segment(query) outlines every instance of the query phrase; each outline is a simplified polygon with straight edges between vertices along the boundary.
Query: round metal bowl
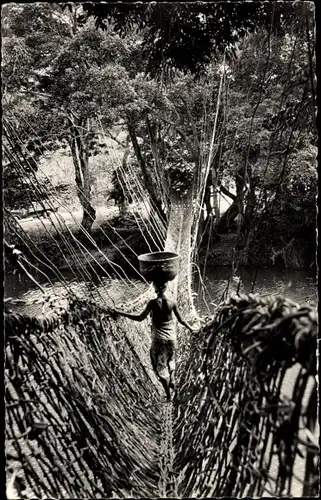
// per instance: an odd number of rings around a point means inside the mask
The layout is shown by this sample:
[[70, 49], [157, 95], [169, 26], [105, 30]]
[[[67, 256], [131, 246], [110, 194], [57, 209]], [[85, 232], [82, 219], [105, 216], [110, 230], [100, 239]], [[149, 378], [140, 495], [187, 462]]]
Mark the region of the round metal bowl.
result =
[[143, 254], [138, 257], [140, 271], [147, 281], [159, 283], [164, 283], [173, 280], [177, 275], [179, 268], [179, 255], [175, 253], [169, 252], [155, 252], [151, 253]]

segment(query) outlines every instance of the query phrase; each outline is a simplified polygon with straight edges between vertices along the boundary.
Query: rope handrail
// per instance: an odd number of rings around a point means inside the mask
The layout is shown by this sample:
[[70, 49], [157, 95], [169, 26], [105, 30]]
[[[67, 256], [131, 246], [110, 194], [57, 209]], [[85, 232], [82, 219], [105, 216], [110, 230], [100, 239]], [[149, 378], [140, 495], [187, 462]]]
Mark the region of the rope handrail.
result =
[[[33, 318], [26, 315], [5, 313], [6, 350], [7, 418], [7, 443], [11, 454], [15, 455], [17, 448], [19, 458], [28, 464], [19, 474], [36, 495], [41, 497], [56, 494], [66, 497], [86, 494], [90, 496], [105, 495], [111, 491], [132, 490], [147, 495], [156, 491], [156, 446], [152, 431], [158, 420], [156, 412], [152, 417], [146, 415], [146, 401], [157, 403], [158, 396], [151, 373], [144, 366], [142, 355], [136, 349], [137, 342], [130, 341], [128, 331], [120, 322], [117, 328], [106, 310], [72, 298], [68, 310], [56, 310], [51, 313]], [[43, 451], [36, 461], [41, 469], [27, 458], [33, 455], [34, 439], [39, 439], [43, 446]], [[28, 407], [34, 417], [29, 427], [21, 431]], [[61, 469], [58, 477], [46, 470], [47, 463], [55, 464]], [[144, 460], [139, 453], [139, 443], [146, 441], [147, 447]], [[73, 457], [70, 471], [63, 470], [69, 455]], [[44, 429], [34, 438], [35, 428], [39, 430], [39, 423], [44, 425]], [[64, 445], [60, 451], [55, 448], [56, 438]], [[121, 475], [127, 470], [127, 480]], [[147, 429], [147, 436], [143, 436], [143, 429]], [[109, 402], [106, 409], [106, 397]], [[25, 394], [29, 395], [27, 403]], [[129, 438], [129, 446], [125, 443]]]

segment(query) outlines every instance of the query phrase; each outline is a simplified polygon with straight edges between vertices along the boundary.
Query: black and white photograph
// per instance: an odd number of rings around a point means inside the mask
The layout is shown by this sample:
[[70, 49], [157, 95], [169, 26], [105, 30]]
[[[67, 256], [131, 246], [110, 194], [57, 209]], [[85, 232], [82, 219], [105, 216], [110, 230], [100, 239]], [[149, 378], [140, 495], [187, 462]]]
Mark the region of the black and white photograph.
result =
[[7, 500], [154, 498], [285, 498], [320, 497], [319, 437], [318, 272], [318, 170], [317, 7], [313, 1], [232, 1], [192, 2], [4, 2], [1, 6], [1, 56], [4, 386], [4, 483]]

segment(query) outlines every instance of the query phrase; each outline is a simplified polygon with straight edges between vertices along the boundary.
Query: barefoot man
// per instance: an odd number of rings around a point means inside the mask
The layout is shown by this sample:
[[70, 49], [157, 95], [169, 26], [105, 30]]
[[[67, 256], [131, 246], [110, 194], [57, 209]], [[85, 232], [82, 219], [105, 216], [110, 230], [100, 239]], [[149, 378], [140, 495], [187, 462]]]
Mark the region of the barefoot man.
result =
[[175, 392], [175, 360], [176, 340], [175, 316], [179, 322], [193, 333], [198, 329], [193, 329], [187, 322], [183, 320], [179, 312], [175, 301], [165, 296], [166, 287], [166, 283], [154, 283], [155, 292], [158, 296], [154, 299], [150, 300], [145, 309], [141, 314], [137, 315], [126, 313], [118, 309], [112, 310], [120, 315], [135, 321], [142, 321], [147, 318], [151, 313], [152, 321], [152, 340], [150, 352], [152, 367], [166, 391], [167, 400], [171, 400], [171, 389]]

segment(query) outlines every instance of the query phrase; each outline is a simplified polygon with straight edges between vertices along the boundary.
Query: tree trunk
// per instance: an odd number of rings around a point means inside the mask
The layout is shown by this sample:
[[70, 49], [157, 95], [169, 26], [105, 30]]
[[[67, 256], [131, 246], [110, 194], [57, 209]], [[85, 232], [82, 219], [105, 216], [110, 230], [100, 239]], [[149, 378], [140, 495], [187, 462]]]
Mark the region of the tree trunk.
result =
[[78, 197], [83, 208], [83, 216], [81, 224], [84, 230], [89, 232], [95, 219], [96, 212], [91, 203], [90, 196], [91, 198], [91, 186], [88, 162], [88, 152], [84, 143], [83, 137], [73, 120], [71, 126], [72, 136], [70, 140], [70, 145], [75, 171], [75, 177]]
[[246, 198], [246, 203], [245, 212], [242, 221], [240, 231], [240, 247], [243, 248], [243, 257], [245, 264], [248, 260], [248, 256], [249, 248], [253, 231], [253, 216], [255, 212], [257, 201], [255, 191], [255, 185], [252, 178], [251, 172], [251, 168], [249, 166], [248, 170], [248, 174], [249, 188]]
[[161, 194], [160, 199], [161, 200], [160, 207], [166, 207], [166, 210], [164, 212], [168, 211], [168, 205], [167, 201], [168, 197], [167, 198], [168, 187], [167, 180], [164, 174], [164, 170], [162, 169], [158, 149], [158, 136], [160, 138], [160, 134], [157, 135], [157, 131], [158, 127], [156, 125], [152, 126], [149, 119], [148, 114], [146, 117], [146, 124], [148, 132], [150, 139], [151, 148], [155, 164], [156, 183], [158, 192]]
[[230, 228], [232, 223], [239, 214], [239, 204], [238, 200], [235, 200], [232, 204], [222, 216], [219, 221], [215, 226], [215, 232], [218, 236], [222, 234], [225, 234]]
[[228, 187], [228, 188], [227, 188], [221, 184], [220, 187], [221, 192], [231, 199], [233, 201], [237, 200], [236, 199], [236, 196], [228, 190], [229, 188], [229, 185]]
[[[236, 196], [233, 196], [233, 202], [224, 214], [223, 214], [218, 223], [215, 224], [215, 232], [218, 236], [221, 234], [225, 234], [230, 229], [232, 224], [235, 220], [238, 215], [243, 215], [244, 205], [244, 194], [245, 180], [242, 175], [243, 169], [240, 169], [235, 178], [236, 190]], [[225, 191], [222, 189], [223, 193]]]
[[212, 191], [213, 187], [212, 182], [212, 172], [210, 172], [208, 176], [206, 188], [204, 198], [204, 203], [206, 210], [206, 218], [201, 220], [199, 224], [198, 233], [198, 247], [202, 246], [207, 248], [210, 243], [209, 239], [212, 239], [212, 235], [210, 233], [210, 229], [213, 223], [211, 219], [213, 218], [213, 208], [211, 202]]
[[92, 205], [90, 200], [91, 194], [91, 185], [90, 181], [88, 165], [88, 161], [82, 163], [81, 161], [81, 165], [84, 182], [83, 183], [83, 188], [79, 192], [78, 196], [81, 202], [82, 199], [82, 205], [84, 210], [83, 212], [83, 216], [81, 224], [84, 229], [89, 233], [95, 220], [96, 215], [96, 211]]
[[[219, 175], [220, 160], [222, 152], [222, 146], [220, 143], [218, 150], [213, 154], [212, 163], [209, 170], [206, 183], [206, 187], [204, 199], [204, 203], [206, 208], [207, 216], [204, 222], [200, 226], [199, 230], [201, 240], [206, 235], [208, 239], [207, 240], [206, 245], [208, 248], [211, 243], [212, 237], [214, 233], [212, 235], [213, 225], [213, 214], [215, 217], [215, 225], [218, 225], [220, 218], [220, 211], [218, 195], [218, 188], [220, 180]], [[199, 245], [202, 243], [199, 241]]]
[[162, 201], [159, 197], [157, 187], [155, 188], [154, 184], [143, 156], [138, 142], [135, 129], [133, 125], [129, 122], [127, 122], [127, 126], [132, 143], [136, 157], [141, 169], [143, 175], [145, 188], [148, 192], [150, 197], [153, 201], [153, 203], [160, 218], [166, 221], [167, 217], [163, 209], [162, 205]]
[[211, 197], [213, 186], [213, 176], [212, 169], [210, 169], [207, 180], [206, 184], [206, 188], [205, 192], [204, 201], [207, 213], [207, 218], [208, 218], [212, 215], [213, 209], [212, 205], [211, 204]]
[[203, 225], [205, 224], [206, 225], [209, 219], [212, 215], [213, 210], [211, 202], [211, 190], [212, 186], [209, 182], [206, 188], [204, 199], [204, 203], [206, 211], [206, 218]]
[[212, 184], [213, 190], [213, 205], [215, 217], [215, 223], [218, 224], [220, 220], [220, 209], [218, 195], [218, 183], [217, 176], [213, 174], [213, 180]]
[[[123, 194], [119, 200], [119, 211], [121, 216], [125, 216], [127, 214], [129, 205], [123, 185], [123, 184], [127, 185], [126, 184], [124, 179], [122, 184], [120, 182], [123, 193]], [[127, 162], [130, 150], [129, 149], [129, 135], [127, 135], [125, 149], [122, 161], [122, 172], [120, 172], [120, 176], [122, 177], [127, 174]]]
[[165, 250], [178, 253], [180, 257], [178, 280], [175, 280], [172, 292], [177, 297], [178, 305], [183, 314], [189, 314], [193, 303], [191, 292], [191, 241], [193, 221], [193, 200], [192, 187], [184, 198], [172, 194], [167, 236], [165, 244]]
[[[192, 228], [194, 219], [192, 200], [193, 202], [192, 188], [189, 192], [183, 199], [176, 196], [171, 196], [171, 204], [167, 234], [165, 245], [165, 251], [169, 251], [178, 253], [180, 257], [178, 274], [176, 279], [168, 284], [168, 289], [171, 294], [176, 300], [178, 308], [184, 318], [188, 321], [195, 317], [196, 313], [194, 308], [192, 292], [191, 246]], [[184, 365], [186, 354], [186, 348], [190, 341], [190, 333], [178, 323], [177, 330], [179, 340], [178, 347], [178, 358], [180, 361], [178, 375]]]
[[223, 152], [223, 143], [220, 141], [217, 154], [214, 156], [213, 161], [211, 168], [211, 172], [213, 191], [213, 201], [215, 217], [215, 224], [218, 224], [220, 220], [219, 192], [219, 186], [221, 182], [222, 175], [221, 164], [221, 160]]
[[126, 199], [124, 198], [122, 198], [122, 201], [118, 203], [119, 211], [119, 215], [122, 216], [122, 217], [127, 215], [128, 211], [128, 203]]

